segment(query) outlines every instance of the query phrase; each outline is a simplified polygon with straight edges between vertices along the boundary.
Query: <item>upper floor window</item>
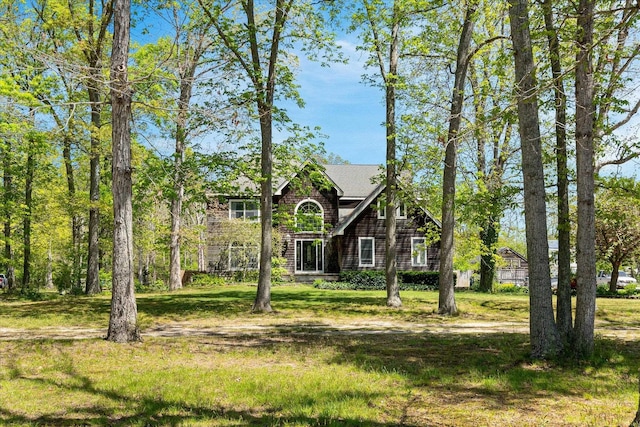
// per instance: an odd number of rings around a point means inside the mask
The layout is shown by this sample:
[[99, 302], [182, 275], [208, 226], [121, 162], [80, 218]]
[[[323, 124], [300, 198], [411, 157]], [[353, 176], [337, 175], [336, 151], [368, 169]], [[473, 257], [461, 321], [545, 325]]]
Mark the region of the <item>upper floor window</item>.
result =
[[299, 203], [295, 211], [296, 228], [300, 231], [305, 232], [320, 232], [323, 230], [324, 220], [324, 213], [322, 207], [316, 202], [312, 200], [306, 200]]
[[[407, 219], [407, 207], [405, 203], [399, 200], [396, 210], [396, 219]], [[378, 219], [386, 219], [386, 204], [378, 198]]]
[[249, 200], [230, 200], [230, 219], [239, 219], [256, 220], [260, 217], [260, 213], [259, 206], [258, 202]]

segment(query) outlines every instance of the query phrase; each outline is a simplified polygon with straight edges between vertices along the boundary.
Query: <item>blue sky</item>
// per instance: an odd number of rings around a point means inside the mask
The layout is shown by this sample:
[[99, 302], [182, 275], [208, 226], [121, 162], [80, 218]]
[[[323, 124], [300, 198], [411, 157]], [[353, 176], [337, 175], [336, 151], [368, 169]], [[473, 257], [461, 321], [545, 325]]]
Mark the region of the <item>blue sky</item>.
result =
[[343, 39], [339, 42], [344, 54], [350, 59], [348, 64], [333, 64], [329, 67], [322, 67], [317, 63], [300, 58], [300, 67], [297, 74], [297, 81], [301, 85], [300, 92], [306, 104], [303, 110], [291, 105], [287, 109], [290, 116], [297, 123], [311, 127], [320, 126], [323, 134], [328, 138], [324, 140], [327, 153], [334, 153], [354, 164], [384, 164], [386, 149], [384, 122], [385, 118], [384, 93], [378, 88], [372, 87], [362, 82], [361, 76], [365, 73], [363, 53], [356, 51], [354, 42]]

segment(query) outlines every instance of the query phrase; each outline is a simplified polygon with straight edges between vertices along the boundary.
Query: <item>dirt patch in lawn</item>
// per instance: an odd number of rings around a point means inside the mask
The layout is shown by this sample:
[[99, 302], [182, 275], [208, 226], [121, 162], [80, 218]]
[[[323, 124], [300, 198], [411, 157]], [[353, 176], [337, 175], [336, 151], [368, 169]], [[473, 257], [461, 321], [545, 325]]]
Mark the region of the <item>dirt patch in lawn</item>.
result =
[[[227, 337], [238, 336], [310, 334], [315, 335], [358, 335], [381, 334], [472, 334], [479, 335], [483, 334], [512, 333], [525, 334], [529, 332], [529, 324], [522, 322], [450, 322], [435, 324], [424, 324], [388, 321], [359, 321], [354, 323], [334, 322], [314, 322], [297, 319], [285, 322], [254, 324], [236, 321], [227, 323], [179, 322], [152, 325], [142, 330], [142, 337], [193, 337], [220, 336]], [[99, 339], [106, 337], [106, 329], [75, 327], [7, 328], [0, 327], [0, 340], [40, 340], [44, 339], [65, 340]], [[601, 336], [621, 339], [627, 341], [640, 340], [640, 328], [634, 327], [625, 328], [603, 324], [596, 327], [596, 334]]]

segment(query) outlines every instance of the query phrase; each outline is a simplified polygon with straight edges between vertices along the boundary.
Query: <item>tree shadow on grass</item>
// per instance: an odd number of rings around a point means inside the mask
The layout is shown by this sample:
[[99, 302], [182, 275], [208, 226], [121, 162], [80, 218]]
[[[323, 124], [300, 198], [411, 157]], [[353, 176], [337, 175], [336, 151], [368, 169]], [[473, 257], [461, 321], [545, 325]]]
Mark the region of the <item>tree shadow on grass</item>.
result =
[[[595, 357], [590, 362], [578, 362], [567, 359], [550, 362], [534, 362], [528, 359], [529, 339], [528, 334], [506, 333], [481, 334], [387, 333], [333, 333], [323, 330], [295, 329], [283, 327], [278, 331], [259, 335], [189, 337], [187, 342], [204, 354], [234, 350], [234, 354], [245, 352], [260, 365], [260, 359], [255, 356], [263, 353], [270, 360], [281, 352], [304, 354], [327, 351], [326, 365], [349, 365], [363, 371], [403, 378], [400, 386], [413, 391], [406, 401], [394, 403], [402, 406], [402, 426], [441, 425], [431, 419], [426, 423], [410, 414], [417, 407], [426, 411], [438, 411], [428, 393], [449, 398], [458, 405], [473, 404], [480, 400], [487, 410], [545, 411], [544, 400], [550, 397], [580, 398], [591, 380], [596, 380], [600, 368], [614, 368], [618, 371], [637, 372], [638, 362], [634, 356], [640, 352], [640, 343], [598, 338]], [[299, 425], [370, 426], [376, 427], [398, 425], [398, 421], [388, 424], [372, 420], [307, 416], [288, 408], [265, 406], [250, 408], [194, 405], [186, 400], [172, 400], [161, 397], [151, 389], [134, 397], [96, 383], [74, 367], [68, 352], [74, 349], [64, 349], [59, 357], [66, 358], [60, 370], [68, 380], [51, 379], [42, 374], [24, 374], [16, 364], [8, 365], [10, 378], [37, 383], [44, 390], [73, 393], [86, 393], [96, 398], [89, 401], [106, 400], [107, 404], [94, 404], [73, 409], [69, 415], [57, 413], [29, 416], [8, 410], [0, 401], [0, 419], [8, 424], [125, 426], [132, 425], [165, 425], [174, 426], [192, 423], [256, 426], [282, 425], [288, 423]], [[336, 401], [352, 398], [355, 392], [364, 401], [386, 400], [386, 396], [370, 392], [364, 384], [326, 395], [311, 390], [302, 396], [292, 396], [310, 406], [321, 400]], [[599, 392], [604, 396], [619, 392], [620, 384], [598, 381]], [[169, 350], [171, 346], [181, 347], [180, 340], [155, 338], [156, 343]], [[630, 378], [629, 382], [635, 384], [635, 378]]]
[[[23, 375], [14, 363], [9, 368], [12, 373], [12, 378], [34, 383], [42, 388], [59, 392], [88, 394], [95, 398], [107, 400], [111, 405], [102, 405], [96, 404], [73, 409], [72, 414], [58, 412], [34, 416], [28, 416], [2, 407], [0, 402], [0, 420], [7, 425], [37, 425], [70, 426], [86, 425], [101, 426], [179, 426], [192, 422], [205, 423], [209, 425], [242, 426], [267, 426], [289, 424], [301, 425], [386, 427], [396, 425], [367, 420], [344, 417], [335, 418], [322, 416], [316, 417], [304, 415], [277, 415], [283, 408], [262, 407], [243, 410], [221, 406], [198, 406], [184, 401], [164, 399], [159, 397], [150, 397], [152, 393], [136, 399], [121, 393], [96, 386], [91, 379], [80, 374], [68, 363], [63, 373], [67, 379], [66, 383], [45, 378]], [[354, 397], [352, 392], [344, 392], [343, 396], [335, 393], [326, 396], [311, 392], [304, 399], [309, 407], [320, 399], [340, 400]], [[373, 399], [379, 396], [364, 393], [360, 398]], [[403, 424], [409, 427], [418, 427], [411, 424]], [[118, 413], [115, 408], [121, 408]]]

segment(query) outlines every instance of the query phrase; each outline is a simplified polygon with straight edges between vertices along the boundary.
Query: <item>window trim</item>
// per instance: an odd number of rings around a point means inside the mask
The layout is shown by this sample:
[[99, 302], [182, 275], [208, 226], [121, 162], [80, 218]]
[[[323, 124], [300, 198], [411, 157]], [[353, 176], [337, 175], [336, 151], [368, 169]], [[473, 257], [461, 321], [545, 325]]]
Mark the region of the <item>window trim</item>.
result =
[[[412, 267], [427, 267], [429, 263], [428, 258], [428, 248], [426, 244], [426, 237], [411, 237], [411, 263]], [[424, 259], [424, 263], [416, 263], [416, 253], [420, 253]], [[425, 247], [420, 251], [415, 247], [422, 244]], [[421, 243], [414, 243], [420, 239]]]
[[[358, 263], [359, 267], [375, 267], [376, 265], [375, 239], [375, 237], [358, 237]], [[371, 263], [367, 264], [363, 263], [362, 250], [362, 241], [371, 241]]]
[[[407, 204], [401, 200], [396, 208], [396, 220], [403, 219], [407, 219]], [[377, 211], [378, 219], [386, 219], [386, 207], [381, 206], [381, 201], [379, 198], [377, 201]]]
[[[325, 214], [324, 209], [321, 204], [317, 201], [311, 198], [307, 198], [300, 201], [296, 206], [294, 210], [294, 215], [295, 227], [298, 233], [306, 233], [310, 234], [315, 233], [320, 233], [324, 232], [325, 226], [324, 222]], [[320, 230], [302, 230], [298, 228], [298, 211], [302, 205], [307, 203], [311, 203], [315, 205], [319, 208], [319, 213], [316, 214], [320, 219]]]
[[[240, 219], [248, 221], [259, 221], [261, 215], [260, 204], [258, 200], [252, 199], [229, 199], [228, 202], [229, 209], [228, 210], [229, 219]], [[247, 211], [248, 211], [246, 207], [247, 203], [252, 203], [256, 205], [257, 209], [257, 216], [249, 218], [246, 215]], [[239, 218], [233, 216], [233, 212], [240, 212], [237, 210], [233, 210], [232, 207], [234, 202], [243, 204], [243, 216]]]

